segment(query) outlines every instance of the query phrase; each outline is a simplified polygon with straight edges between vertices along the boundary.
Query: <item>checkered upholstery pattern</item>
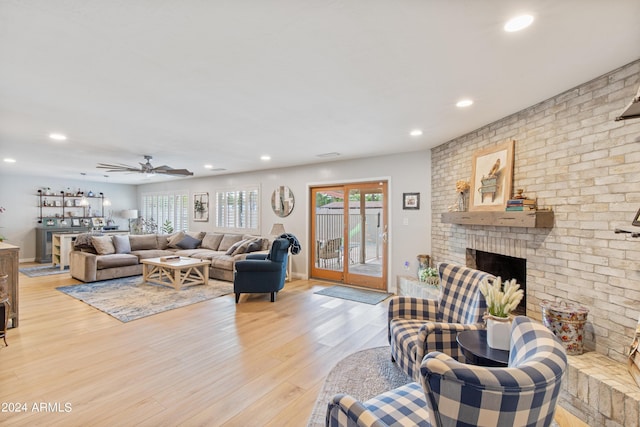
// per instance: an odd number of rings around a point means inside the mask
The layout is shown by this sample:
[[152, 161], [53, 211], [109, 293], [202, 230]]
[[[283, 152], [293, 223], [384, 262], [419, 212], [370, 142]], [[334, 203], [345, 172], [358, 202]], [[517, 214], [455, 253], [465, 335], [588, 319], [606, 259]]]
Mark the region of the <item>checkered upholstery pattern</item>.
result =
[[416, 381], [420, 380], [419, 368], [423, 358], [428, 352], [439, 351], [449, 355], [455, 359], [464, 362], [464, 357], [458, 348], [456, 337], [460, 331], [484, 328], [482, 317], [487, 309], [485, 300], [477, 288], [484, 277], [494, 279], [493, 275], [473, 269], [448, 263], [439, 263], [439, 271], [441, 287], [439, 299], [435, 300], [399, 296], [391, 298], [388, 311], [388, 336], [391, 347], [392, 357], [404, 371]]
[[431, 352], [424, 359], [420, 367], [421, 386], [415, 382], [384, 393], [365, 402], [359, 402], [349, 395], [337, 394], [328, 405], [326, 425], [331, 427], [344, 426], [374, 427], [391, 426], [435, 426], [439, 427], [460, 426], [524, 426], [528, 427], [547, 426], [551, 425], [567, 362], [565, 350], [555, 335], [545, 327], [523, 316], [518, 316], [513, 320], [509, 367], [505, 368], [490, 368], [464, 364], [441, 352]]
[[549, 426], [552, 421], [567, 362], [565, 350], [557, 338], [545, 327], [524, 316], [517, 316], [513, 323], [509, 366], [505, 368], [489, 368], [463, 364], [440, 352], [429, 353], [422, 362], [421, 375], [428, 402], [429, 415], [434, 425], [441, 426]]
[[342, 394], [336, 395], [328, 407], [326, 425], [332, 427], [345, 426], [372, 427], [395, 426], [405, 426], [409, 427], [420, 426], [431, 426], [423, 389], [418, 383], [414, 382], [384, 393], [362, 403], [347, 395]]

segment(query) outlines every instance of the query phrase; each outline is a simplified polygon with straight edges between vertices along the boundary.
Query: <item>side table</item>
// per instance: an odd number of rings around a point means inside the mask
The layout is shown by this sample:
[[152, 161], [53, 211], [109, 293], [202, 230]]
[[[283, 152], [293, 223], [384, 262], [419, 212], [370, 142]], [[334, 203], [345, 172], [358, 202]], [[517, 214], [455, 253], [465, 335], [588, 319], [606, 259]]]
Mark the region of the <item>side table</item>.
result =
[[468, 363], [481, 366], [492, 367], [507, 367], [509, 359], [509, 351], [504, 350], [494, 349], [488, 346], [486, 336], [486, 330], [472, 330], [460, 332], [456, 339], [460, 348]]

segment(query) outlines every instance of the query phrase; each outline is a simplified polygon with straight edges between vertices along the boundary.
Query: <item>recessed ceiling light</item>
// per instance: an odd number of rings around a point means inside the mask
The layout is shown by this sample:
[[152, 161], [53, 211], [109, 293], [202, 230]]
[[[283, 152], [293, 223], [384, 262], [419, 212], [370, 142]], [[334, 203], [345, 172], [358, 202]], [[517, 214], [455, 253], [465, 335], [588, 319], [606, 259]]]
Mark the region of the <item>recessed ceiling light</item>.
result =
[[3, 161], [7, 163], [15, 163], [16, 161], [15, 159], [11, 158], [4, 158]]
[[473, 102], [471, 99], [463, 99], [459, 101], [456, 104], [457, 107], [462, 108], [470, 106], [474, 103]]
[[410, 135], [415, 137], [420, 136], [423, 134], [422, 130], [418, 129], [415, 129], [410, 132]]
[[49, 138], [58, 141], [63, 141], [67, 140], [67, 136], [64, 135], [59, 133], [51, 133], [50, 135], [49, 133]]
[[260, 158], [261, 160], [266, 161], [271, 160], [271, 157], [268, 155], [262, 155]]
[[526, 15], [521, 15], [513, 18], [506, 22], [504, 26], [504, 31], [509, 32], [514, 32], [519, 31], [531, 25], [534, 19], [533, 15], [528, 15], [524, 14]]
[[205, 167], [203, 168], [209, 169], [213, 169], [213, 165], [209, 164], [207, 164], [203, 166]]

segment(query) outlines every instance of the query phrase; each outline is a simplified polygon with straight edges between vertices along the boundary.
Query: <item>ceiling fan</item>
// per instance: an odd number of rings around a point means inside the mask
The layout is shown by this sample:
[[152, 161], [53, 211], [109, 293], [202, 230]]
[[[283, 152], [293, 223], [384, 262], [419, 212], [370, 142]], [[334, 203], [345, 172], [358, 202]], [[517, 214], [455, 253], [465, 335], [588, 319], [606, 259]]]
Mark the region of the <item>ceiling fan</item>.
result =
[[141, 167], [139, 168], [121, 164], [112, 164], [98, 163], [97, 168], [105, 169], [109, 172], [132, 172], [143, 173], [149, 175], [158, 174], [162, 174], [180, 176], [192, 176], [194, 172], [191, 172], [186, 169], [175, 169], [165, 165], [153, 167], [150, 162], [153, 156], [145, 155], [146, 163], [139, 163]]

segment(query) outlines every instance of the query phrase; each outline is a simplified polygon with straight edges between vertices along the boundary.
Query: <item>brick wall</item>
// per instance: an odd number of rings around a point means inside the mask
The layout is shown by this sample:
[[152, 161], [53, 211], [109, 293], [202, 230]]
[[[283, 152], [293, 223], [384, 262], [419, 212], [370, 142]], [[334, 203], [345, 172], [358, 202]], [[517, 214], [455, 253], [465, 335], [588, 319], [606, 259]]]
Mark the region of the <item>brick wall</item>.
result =
[[[613, 232], [616, 227], [629, 224], [640, 205], [640, 119], [615, 122], [614, 118], [619, 115], [636, 93], [640, 84], [640, 59], [587, 83], [432, 149], [432, 255], [435, 261], [450, 261], [465, 264], [465, 247], [484, 245], [499, 249], [498, 253], [527, 258], [527, 314], [540, 320], [540, 301], [546, 299], [559, 299], [584, 305], [590, 310], [585, 333], [585, 347], [623, 362], [640, 314], [640, 239]], [[553, 229], [466, 226], [441, 223], [441, 213], [456, 201], [455, 182], [459, 179], [470, 180], [473, 151], [511, 140], [515, 140], [514, 188], [523, 188], [528, 197], [537, 198], [539, 206], [552, 208], [556, 216]]]

